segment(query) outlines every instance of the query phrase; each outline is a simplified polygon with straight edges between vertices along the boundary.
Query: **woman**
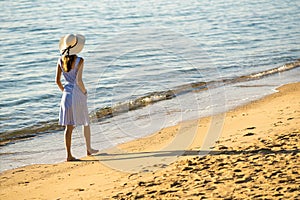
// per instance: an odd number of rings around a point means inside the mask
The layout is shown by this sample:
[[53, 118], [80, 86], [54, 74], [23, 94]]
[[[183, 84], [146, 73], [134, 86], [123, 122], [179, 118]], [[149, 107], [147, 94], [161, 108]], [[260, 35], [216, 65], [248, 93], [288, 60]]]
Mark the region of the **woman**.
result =
[[[74, 126], [79, 125], [83, 125], [83, 130], [85, 138], [87, 151], [87, 155], [91, 155], [99, 151], [91, 149], [89, 118], [87, 104], [87, 91], [83, 83], [82, 78], [83, 67], [84, 59], [76, 55], [82, 50], [85, 42], [85, 37], [81, 35], [77, 34], [68, 34], [60, 39], [59, 45], [59, 49], [62, 56], [58, 60], [56, 74], [56, 83], [61, 91], [63, 92], [61, 102], [59, 116], [59, 124], [65, 126], [65, 142], [67, 153], [67, 161], [73, 161], [77, 159], [72, 156], [71, 149], [71, 142], [72, 134]], [[61, 73], [64, 76], [66, 83], [63, 87], [61, 82]]]

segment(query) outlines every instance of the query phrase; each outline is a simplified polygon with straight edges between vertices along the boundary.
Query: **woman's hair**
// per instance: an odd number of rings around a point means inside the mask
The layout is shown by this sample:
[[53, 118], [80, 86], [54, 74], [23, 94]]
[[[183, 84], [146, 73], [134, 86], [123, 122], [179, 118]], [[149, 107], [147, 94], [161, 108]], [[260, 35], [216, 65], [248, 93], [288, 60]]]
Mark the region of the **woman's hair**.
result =
[[72, 64], [76, 55], [63, 55], [62, 58], [62, 66], [65, 72], [69, 72], [71, 70], [72, 66]]

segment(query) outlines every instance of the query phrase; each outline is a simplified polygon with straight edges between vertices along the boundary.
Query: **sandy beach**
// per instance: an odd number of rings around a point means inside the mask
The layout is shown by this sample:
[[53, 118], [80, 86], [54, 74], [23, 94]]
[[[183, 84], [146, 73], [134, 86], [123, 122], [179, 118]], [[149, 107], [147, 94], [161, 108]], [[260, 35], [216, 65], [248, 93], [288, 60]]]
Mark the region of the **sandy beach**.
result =
[[[278, 88], [278, 92], [246, 105], [240, 107], [221, 115], [220, 120], [216, 116], [183, 122], [175, 126], [163, 129], [147, 137], [123, 144], [115, 149], [109, 150], [104, 154], [100, 154], [93, 157], [86, 157], [77, 162], [65, 162], [56, 164], [32, 165], [3, 172], [0, 177], [1, 181], [0, 199], [218, 199], [300, 199], [300, 141], [300, 83], [293, 83]], [[220, 136], [214, 148], [208, 149], [203, 148], [203, 142], [210, 131], [214, 130], [217, 125], [221, 128]], [[169, 148], [175, 137], [189, 138], [190, 142], [187, 148], [181, 149], [179, 144]], [[158, 158], [157, 164], [147, 165], [157, 161], [153, 158]], [[168, 164], [160, 164], [164, 160]]]

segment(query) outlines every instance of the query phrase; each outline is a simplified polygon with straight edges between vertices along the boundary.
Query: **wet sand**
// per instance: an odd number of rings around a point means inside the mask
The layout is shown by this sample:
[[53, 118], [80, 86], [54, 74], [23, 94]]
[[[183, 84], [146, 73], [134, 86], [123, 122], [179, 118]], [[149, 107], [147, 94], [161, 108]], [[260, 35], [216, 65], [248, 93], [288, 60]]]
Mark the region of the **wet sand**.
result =
[[[212, 117], [183, 122], [176, 126], [163, 129], [150, 136], [120, 145], [118, 149], [112, 149], [105, 155], [100, 154], [93, 157], [82, 158], [79, 162], [68, 162], [50, 165], [33, 165], [12, 170], [1, 173], [0, 194], [0, 199], [155, 199], [292, 199], [300, 199], [300, 112], [300, 83], [286, 85], [279, 88], [279, 92], [226, 113], [226, 116], [219, 121]], [[208, 132], [216, 126], [222, 126], [222, 131], [220, 137], [213, 149], [203, 149], [203, 142]], [[178, 135], [193, 136], [192, 143], [185, 149], [171, 149], [162, 152]], [[122, 160], [132, 164], [134, 170], [130, 172], [119, 163], [114, 169], [104, 160]], [[140, 162], [140, 158], [150, 159], [155, 157], [162, 161], [172, 157], [173, 162], [151, 166], [146, 162]], [[115, 154], [121, 150], [126, 153]]]

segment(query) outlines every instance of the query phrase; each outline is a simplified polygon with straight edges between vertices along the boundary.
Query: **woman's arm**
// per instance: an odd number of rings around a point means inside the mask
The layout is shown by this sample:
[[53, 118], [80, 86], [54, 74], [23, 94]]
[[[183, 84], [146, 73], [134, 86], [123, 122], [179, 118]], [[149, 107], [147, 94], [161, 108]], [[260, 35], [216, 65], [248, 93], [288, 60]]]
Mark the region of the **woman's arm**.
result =
[[63, 92], [64, 88], [61, 82], [61, 74], [62, 72], [60, 67], [58, 63], [57, 65], [56, 74], [56, 81], [55, 81], [61, 91]]
[[77, 76], [77, 84], [82, 92], [85, 94], [87, 94], [87, 91], [82, 80], [82, 76], [83, 70], [84, 62], [83, 58], [81, 58], [79, 64], [79, 66]]

